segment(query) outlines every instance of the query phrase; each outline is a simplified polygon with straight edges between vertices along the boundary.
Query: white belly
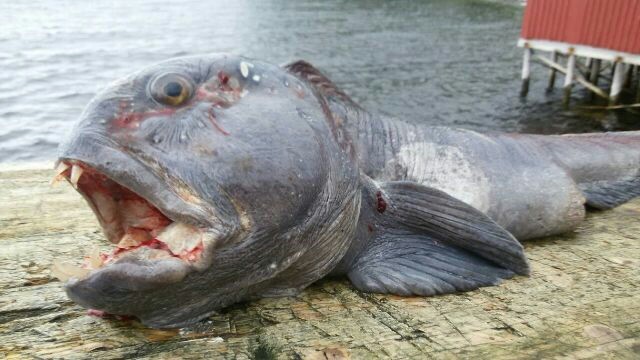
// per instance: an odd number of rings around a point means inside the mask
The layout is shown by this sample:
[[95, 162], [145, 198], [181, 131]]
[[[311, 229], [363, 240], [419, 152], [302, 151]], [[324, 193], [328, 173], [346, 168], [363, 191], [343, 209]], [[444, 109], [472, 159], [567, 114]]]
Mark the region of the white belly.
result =
[[468, 159], [457, 147], [426, 142], [413, 142], [401, 147], [396, 157], [386, 164], [384, 179], [389, 180], [401, 180], [395, 178], [399, 171], [406, 174], [402, 180], [414, 181], [445, 192], [485, 213], [489, 210], [490, 203], [489, 199], [490, 189], [490, 184], [487, 177], [478, 166]]

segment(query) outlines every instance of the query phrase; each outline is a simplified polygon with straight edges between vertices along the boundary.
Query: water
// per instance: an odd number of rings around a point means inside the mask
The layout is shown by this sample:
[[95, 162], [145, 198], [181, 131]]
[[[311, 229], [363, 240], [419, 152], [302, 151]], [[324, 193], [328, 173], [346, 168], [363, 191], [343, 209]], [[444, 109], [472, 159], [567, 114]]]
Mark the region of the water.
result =
[[[564, 110], [560, 103], [561, 91], [545, 96], [547, 71], [534, 65], [530, 96], [523, 102], [518, 97], [522, 50], [516, 47], [522, 13], [519, 1], [440, 0], [414, 1], [235, 0], [231, 1], [176, 0], [76, 1], [51, 0], [7, 1], [0, 2], [0, 162], [44, 161], [55, 158], [55, 149], [92, 96], [102, 87], [119, 77], [152, 63], [171, 57], [210, 52], [231, 52], [279, 63], [301, 58], [314, 63], [366, 108], [417, 122], [470, 128], [542, 133], [578, 132], [633, 128], [639, 122], [628, 114]], [[577, 92], [576, 100], [585, 94]]]

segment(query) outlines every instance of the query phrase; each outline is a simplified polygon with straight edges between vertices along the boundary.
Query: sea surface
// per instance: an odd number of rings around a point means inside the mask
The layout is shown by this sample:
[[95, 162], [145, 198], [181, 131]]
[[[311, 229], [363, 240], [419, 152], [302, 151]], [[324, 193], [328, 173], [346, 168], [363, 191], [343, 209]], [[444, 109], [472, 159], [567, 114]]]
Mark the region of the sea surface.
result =
[[446, 125], [479, 130], [498, 130], [537, 133], [557, 133], [631, 129], [639, 125], [638, 117], [628, 111], [610, 112], [581, 109], [587, 93], [576, 90], [572, 108], [568, 110], [561, 105], [561, 90], [545, 94], [548, 70], [534, 64], [530, 95], [524, 101], [519, 97], [522, 50], [516, 47], [523, 8], [519, 1], [441, 0], [419, 1], [346, 0], [338, 1], [314, 0], [236, 0], [232, 1], [102, 0], [80, 1], [48, 0], [0, 1], [0, 163], [40, 162], [54, 160], [57, 147], [92, 96], [109, 82], [145, 66], [171, 57], [214, 52], [242, 54], [280, 64], [297, 59], [305, 59], [316, 65], [365, 108], [415, 122], [433, 125]]

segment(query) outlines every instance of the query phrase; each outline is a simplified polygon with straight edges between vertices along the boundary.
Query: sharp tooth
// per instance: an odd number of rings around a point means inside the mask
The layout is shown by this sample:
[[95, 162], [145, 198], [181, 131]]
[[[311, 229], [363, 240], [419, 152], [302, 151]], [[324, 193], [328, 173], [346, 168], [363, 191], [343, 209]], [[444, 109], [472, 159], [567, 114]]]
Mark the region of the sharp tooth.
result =
[[74, 187], [77, 188], [77, 184], [83, 172], [83, 170], [80, 166], [76, 165], [73, 165], [71, 170], [71, 174], [69, 180]]
[[78, 279], [82, 279], [86, 277], [91, 270], [81, 268], [74, 265], [63, 263], [55, 259], [51, 268], [52, 275], [59, 279], [60, 281], [65, 282], [69, 279], [73, 277]]
[[127, 248], [134, 247], [145, 241], [150, 240], [150, 235], [145, 231], [140, 229], [132, 228], [128, 228], [125, 234], [122, 238], [117, 245], [118, 248], [122, 248], [126, 249]]
[[69, 168], [71, 166], [67, 163], [65, 162], [61, 162], [56, 166], [55, 171], [55, 175], [57, 176], [61, 174]]
[[202, 232], [197, 228], [187, 224], [176, 222], [166, 227], [156, 238], [164, 243], [165, 243], [174, 254], [179, 254], [186, 250], [189, 251], [199, 245], [202, 237]]
[[50, 183], [51, 187], [55, 185], [61, 180], [64, 175], [63, 174], [70, 166], [70, 165], [64, 162], [60, 162], [56, 167], [54, 171], [55, 171], [55, 174]]
[[100, 256], [100, 251], [99, 247], [95, 246], [94, 246], [88, 255], [89, 261], [89, 263], [92, 269], [96, 269], [100, 268], [103, 264], [103, 260]]

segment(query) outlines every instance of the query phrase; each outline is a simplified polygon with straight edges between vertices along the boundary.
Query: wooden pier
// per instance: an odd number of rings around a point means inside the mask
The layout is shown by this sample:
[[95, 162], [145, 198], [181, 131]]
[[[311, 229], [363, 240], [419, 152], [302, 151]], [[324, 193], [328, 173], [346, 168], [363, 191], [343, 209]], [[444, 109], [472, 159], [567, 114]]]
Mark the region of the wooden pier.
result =
[[79, 259], [94, 246], [108, 248], [95, 218], [80, 196], [69, 186], [49, 187], [52, 170], [0, 170], [0, 359], [113, 359], [128, 358], [319, 359], [372, 359], [385, 358], [408, 359], [530, 359], [564, 357], [574, 359], [637, 359], [640, 354], [640, 204], [638, 200], [611, 211], [592, 213], [575, 233], [525, 243], [525, 247], [532, 266], [532, 276], [508, 280], [499, 286], [458, 294], [425, 298], [365, 294], [356, 290], [344, 279], [322, 280], [295, 297], [263, 300], [234, 306], [192, 328], [177, 330], [157, 330], [145, 328], [134, 320], [105, 319], [86, 315], [87, 311], [68, 300], [59, 281], [51, 276], [49, 269], [54, 259], [69, 260]]
[[[521, 96], [527, 96], [531, 74], [530, 63], [533, 58], [550, 69], [548, 90], [553, 89], [557, 71], [564, 75], [563, 91], [565, 104], [569, 103], [572, 90], [576, 82], [584, 86], [594, 95], [607, 100], [611, 106], [617, 104], [624, 87], [634, 87], [633, 80], [640, 62], [640, 1], [634, 0], [528, 0], [524, 14], [521, 35], [517, 46], [524, 47]], [[607, 79], [608, 92], [599, 87], [598, 81], [603, 78]], [[636, 99], [640, 100], [640, 87], [635, 86], [637, 93]], [[549, 53], [546, 57], [533, 53], [539, 51]], [[608, 70], [612, 74], [608, 77], [603, 75]]]

